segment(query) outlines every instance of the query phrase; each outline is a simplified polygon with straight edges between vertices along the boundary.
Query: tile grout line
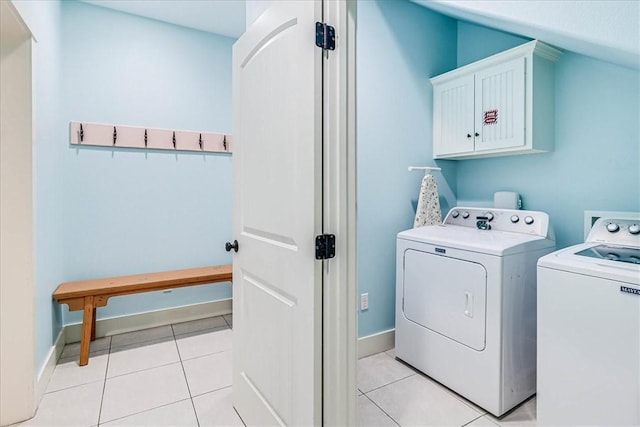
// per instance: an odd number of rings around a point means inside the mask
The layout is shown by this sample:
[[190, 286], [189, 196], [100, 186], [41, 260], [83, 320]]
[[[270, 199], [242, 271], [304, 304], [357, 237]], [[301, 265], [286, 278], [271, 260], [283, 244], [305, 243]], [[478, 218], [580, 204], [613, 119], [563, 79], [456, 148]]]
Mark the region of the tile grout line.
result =
[[189, 400], [191, 399], [187, 397], [187, 398], [183, 399], [173, 402], [166, 403], [159, 406], [156, 406], [136, 412], [130, 414], [124, 415], [118, 417], [104, 422], [106, 425], [106, 423], [110, 423], [114, 421], [120, 420], [131, 417], [149, 412], [165, 407]]
[[85, 382], [73, 385], [70, 385], [59, 389], [46, 392], [45, 395], [51, 395], [60, 392], [66, 391], [74, 388], [88, 385], [104, 381], [103, 379], [99, 379], [93, 381]]
[[413, 376], [418, 375], [418, 373], [413, 373], [407, 376], [394, 380], [390, 382], [374, 388], [365, 392], [361, 389], [359, 389], [362, 393], [363, 394], [365, 395], [369, 393], [380, 389], [387, 386], [398, 382], [404, 380]]
[[244, 427], [248, 426], [246, 424], [234, 406], [232, 404], [232, 408], [233, 410], [236, 414], [242, 423]]
[[[415, 372], [414, 374], [408, 376], [388, 383], [384, 385], [371, 390], [367, 392], [363, 392], [362, 395], [366, 397], [369, 400], [385, 414], [397, 424], [400, 426], [400, 423], [397, 421], [375, 402], [368, 394], [369, 393], [383, 388], [387, 386], [398, 382], [411, 377], [411, 376], [418, 375], [424, 378], [424, 374], [419, 372]], [[473, 422], [487, 415], [487, 411], [483, 413], [479, 413], [478, 416], [469, 421], [460, 427], [464, 427]], [[457, 398], [460, 402], [468, 406], [477, 413], [478, 411], [466, 402], [456, 396], [452, 395], [451, 397]], [[433, 380], [439, 387], [447, 389], [444, 387], [439, 383]], [[427, 379], [431, 379], [430, 377], [426, 377]], [[499, 427], [499, 425], [496, 426]]]
[[192, 398], [196, 398], [199, 397], [212, 393], [216, 392], [232, 387], [232, 385], [227, 385], [229, 386], [224, 386], [211, 390], [206, 391], [202, 393], [195, 395], [192, 396]]
[[100, 403], [100, 406], [98, 414], [97, 426], [99, 427], [101, 422], [101, 418], [104, 400], [104, 398], [106, 387], [106, 383], [108, 375], [109, 364], [111, 352], [111, 348], [112, 340], [110, 336], [109, 344], [109, 348], [107, 354], [107, 361], [105, 370], [103, 386]]
[[176, 364], [180, 361], [175, 361], [171, 362], [168, 362], [160, 365], [149, 367], [144, 368], [133, 371], [120, 374], [112, 376], [113, 377], [107, 377], [107, 379], [113, 379], [137, 373], [155, 369], [168, 366], [175, 364]]
[[[144, 339], [141, 341], [132, 342], [130, 343], [117, 345], [112, 347], [114, 349], [120, 349], [125, 347], [134, 346], [147, 343], [154, 341], [158, 341], [164, 339], [171, 338], [175, 339], [175, 335], [173, 333], [173, 328], [172, 331], [172, 335], [163, 336], [150, 339]], [[134, 333], [139, 331], [134, 331], [130, 333]], [[116, 334], [119, 335], [121, 334]]]
[[[441, 388], [447, 393], [461, 402], [466, 405], [473, 410], [480, 413], [482, 417], [483, 416], [488, 414], [488, 411], [485, 410], [448, 387], [435, 379], [424, 373], [416, 369], [416, 368], [400, 359], [391, 357], [385, 350], [383, 353], [414, 371], [414, 374], [426, 379], [432, 382]], [[373, 391], [401, 380], [397, 380], [369, 391]], [[405, 377], [404, 379], [409, 377]]]
[[222, 317], [225, 322], [229, 328], [230, 329], [232, 329], [232, 325], [229, 323], [225, 317], [225, 315], [222, 315]]
[[455, 398], [459, 401], [467, 406], [474, 411], [479, 413], [483, 416], [490, 413], [483, 408], [459, 394], [454, 390], [442, 383], [422, 372], [418, 371], [417, 374], [426, 379], [432, 382], [440, 388], [446, 393]]
[[215, 327], [200, 329], [188, 332], [184, 332], [176, 334], [174, 332], [174, 338], [176, 339], [181, 338], [187, 336], [191, 337], [204, 334], [204, 333], [208, 333], [221, 331], [229, 329], [233, 329], [227, 324], [224, 325]]
[[202, 358], [227, 352], [232, 351], [232, 349], [226, 349], [224, 350], [216, 351], [211, 353], [207, 353], [197, 356], [186, 358], [181, 360], [185, 361], [191, 361]]
[[467, 426], [485, 416], [482, 414], [477, 417], [469, 421], [461, 426], [462, 427], [463, 427]]
[[401, 424], [397, 421], [383, 409], [378, 405], [375, 401], [365, 394], [362, 395], [364, 396], [379, 409], [396, 424], [399, 426], [401, 426]]
[[174, 339], [174, 343], [176, 347], [178, 354], [185, 381], [189, 395], [189, 399], [191, 403], [194, 413], [198, 427], [200, 427], [200, 421], [195, 406], [187, 377], [186, 372], [182, 358], [176, 338], [175, 331], [171, 323], [171, 328]]

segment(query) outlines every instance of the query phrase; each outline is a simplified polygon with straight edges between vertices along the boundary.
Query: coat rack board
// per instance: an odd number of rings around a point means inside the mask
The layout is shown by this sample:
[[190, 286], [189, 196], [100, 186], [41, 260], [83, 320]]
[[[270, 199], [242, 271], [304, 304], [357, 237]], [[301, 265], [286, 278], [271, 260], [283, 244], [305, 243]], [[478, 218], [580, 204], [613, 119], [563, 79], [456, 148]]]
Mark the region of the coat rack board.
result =
[[128, 148], [170, 150], [181, 151], [204, 152], [232, 153], [233, 143], [231, 135], [220, 134], [216, 133], [139, 127], [71, 121], [70, 126], [70, 144], [77, 145]]

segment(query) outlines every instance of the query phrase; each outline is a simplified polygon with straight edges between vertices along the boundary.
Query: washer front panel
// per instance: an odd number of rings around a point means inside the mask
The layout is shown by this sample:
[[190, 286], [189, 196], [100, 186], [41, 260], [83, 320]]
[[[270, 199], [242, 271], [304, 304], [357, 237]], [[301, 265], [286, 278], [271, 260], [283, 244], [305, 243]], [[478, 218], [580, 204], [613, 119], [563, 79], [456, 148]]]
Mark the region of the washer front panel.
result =
[[624, 282], [542, 267], [538, 267], [537, 333], [538, 391], [537, 414], [540, 425], [640, 426], [640, 335], [638, 331], [640, 324], [640, 280], [633, 285]]

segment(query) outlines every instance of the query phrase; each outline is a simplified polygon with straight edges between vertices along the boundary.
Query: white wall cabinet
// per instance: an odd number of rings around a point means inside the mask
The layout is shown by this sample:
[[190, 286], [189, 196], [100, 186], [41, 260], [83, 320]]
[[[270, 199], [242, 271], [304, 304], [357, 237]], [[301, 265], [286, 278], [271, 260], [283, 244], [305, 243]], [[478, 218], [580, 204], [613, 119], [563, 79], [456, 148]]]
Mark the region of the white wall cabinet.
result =
[[559, 51], [538, 41], [532, 41], [520, 46], [432, 78], [434, 98], [434, 136], [433, 159], [465, 159], [549, 151], [553, 149], [554, 131], [554, 64], [560, 57]]

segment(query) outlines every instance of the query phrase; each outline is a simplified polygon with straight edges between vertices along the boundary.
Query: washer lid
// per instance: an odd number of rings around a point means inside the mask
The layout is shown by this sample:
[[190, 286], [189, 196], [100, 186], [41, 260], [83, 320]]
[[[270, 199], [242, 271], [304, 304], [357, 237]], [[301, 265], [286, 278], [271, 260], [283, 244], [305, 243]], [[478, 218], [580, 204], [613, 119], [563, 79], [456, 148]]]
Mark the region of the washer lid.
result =
[[621, 262], [635, 264], [640, 264], [640, 248], [609, 245], [596, 245], [596, 246], [576, 252], [575, 255], [582, 256], [604, 260], [608, 260], [616, 262]]
[[446, 247], [499, 256], [509, 255], [541, 249], [555, 248], [555, 241], [536, 235], [494, 230], [481, 230], [474, 228], [447, 224], [421, 227], [403, 231], [398, 234], [398, 239], [412, 241]]
[[[640, 264], [636, 264], [631, 262], [621, 262], [617, 260], [607, 259], [606, 254], [614, 252], [610, 251], [605, 253], [605, 248], [617, 248], [619, 254], [636, 254], [639, 248], [609, 245], [605, 246], [597, 242], [588, 242], [556, 251], [539, 259], [538, 266], [543, 268], [547, 268], [570, 272], [640, 285]], [[600, 253], [606, 256], [589, 256], [589, 254], [594, 255]]]

